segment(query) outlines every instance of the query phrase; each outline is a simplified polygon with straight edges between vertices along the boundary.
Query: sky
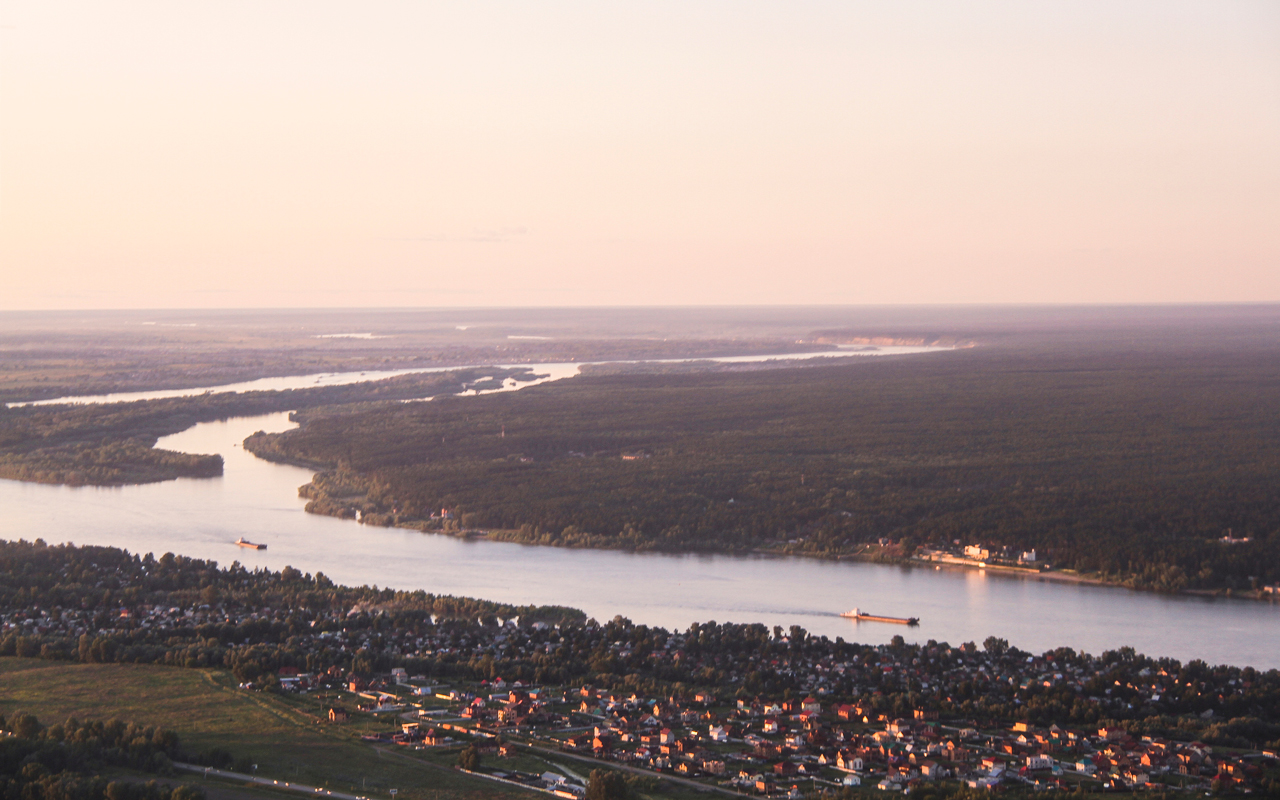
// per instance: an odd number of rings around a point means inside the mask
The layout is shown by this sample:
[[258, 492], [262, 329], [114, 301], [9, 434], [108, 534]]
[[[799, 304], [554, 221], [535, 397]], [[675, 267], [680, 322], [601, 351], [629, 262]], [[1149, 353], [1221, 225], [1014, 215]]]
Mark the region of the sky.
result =
[[1090, 0], [991, 2], [673, 0], [561, 2], [256, 0], [7, 1], [0, 8], [0, 309], [907, 303], [1131, 303], [1280, 301], [1280, 2]]

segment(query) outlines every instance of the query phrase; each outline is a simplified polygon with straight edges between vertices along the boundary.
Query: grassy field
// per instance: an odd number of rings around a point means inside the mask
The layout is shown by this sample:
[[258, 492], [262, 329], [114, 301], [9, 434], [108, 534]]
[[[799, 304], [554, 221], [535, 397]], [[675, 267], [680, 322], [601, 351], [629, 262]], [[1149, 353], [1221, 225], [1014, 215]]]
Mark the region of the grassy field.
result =
[[54, 663], [34, 659], [0, 658], [0, 712], [8, 716], [18, 709], [35, 714], [47, 725], [75, 716], [84, 719], [120, 719], [162, 726], [178, 733], [186, 750], [194, 752], [220, 747], [238, 757], [248, 757], [258, 765], [257, 775], [387, 798], [389, 788], [399, 788], [399, 797], [408, 800], [460, 800], [474, 798], [532, 797], [536, 795], [463, 775], [439, 764], [452, 762], [441, 754], [432, 763], [400, 753], [388, 754], [357, 739], [361, 729], [380, 723], [360, 722], [350, 725], [321, 724], [300, 709], [268, 695], [239, 691], [228, 673], [143, 665]]

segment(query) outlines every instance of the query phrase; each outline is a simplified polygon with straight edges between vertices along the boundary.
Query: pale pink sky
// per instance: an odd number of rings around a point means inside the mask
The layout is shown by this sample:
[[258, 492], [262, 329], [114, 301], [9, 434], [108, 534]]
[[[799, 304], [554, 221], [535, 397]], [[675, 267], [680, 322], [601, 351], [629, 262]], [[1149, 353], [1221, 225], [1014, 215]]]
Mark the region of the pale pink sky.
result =
[[833, 303], [1280, 301], [1280, 2], [908, 2], [696, 2], [288, 2], [61, 2], [9, 0], [0, 7], [0, 309], [148, 307]]

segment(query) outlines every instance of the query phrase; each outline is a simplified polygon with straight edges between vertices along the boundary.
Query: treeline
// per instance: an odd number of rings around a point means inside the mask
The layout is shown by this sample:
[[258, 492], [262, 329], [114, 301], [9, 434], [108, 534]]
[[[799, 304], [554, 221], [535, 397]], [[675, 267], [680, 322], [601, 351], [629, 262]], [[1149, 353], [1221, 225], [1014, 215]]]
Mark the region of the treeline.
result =
[[217, 563], [168, 553], [158, 558], [113, 547], [50, 545], [39, 539], [33, 542], [0, 540], [0, 610], [32, 607], [114, 611], [166, 604], [172, 606], [215, 605], [224, 610], [275, 608], [310, 611], [365, 609], [376, 611], [407, 610], [451, 618], [522, 617], [530, 621], [568, 622], [586, 620], [582, 611], [559, 606], [516, 606], [479, 599], [366, 586], [356, 587], [338, 586], [322, 573], [309, 574], [288, 566], [278, 572], [262, 568], [249, 570], [237, 563], [221, 568]]
[[[790, 698], [812, 691], [812, 677], [822, 674], [830, 702], [855, 702], [877, 714], [910, 719], [915, 709], [932, 709], [952, 718], [1091, 725], [1113, 720], [1140, 723], [1144, 732], [1228, 744], [1280, 741], [1280, 671], [1145, 657], [1128, 647], [1094, 656], [1063, 647], [1035, 657], [991, 636], [983, 644], [907, 643], [898, 636], [889, 645], [871, 646], [811, 635], [799, 626], [697, 623], [682, 632], [636, 624], [622, 617], [600, 624], [568, 609], [511, 607], [479, 600], [336, 586], [320, 575], [218, 568], [212, 563], [172, 556], [138, 558], [116, 549], [19, 542], [0, 544], [0, 610], [11, 631], [0, 642], [0, 655], [86, 662], [128, 662], [231, 669], [239, 679], [268, 687], [285, 666], [335, 676], [384, 674], [394, 667], [444, 680], [505, 680], [557, 686], [587, 684], [654, 697], [708, 688], [728, 696]], [[187, 759], [222, 766], [226, 754], [210, 753]], [[519, 614], [520, 626], [494, 624]], [[1075, 680], [1043, 681], [1055, 672]], [[147, 609], [173, 612], [148, 617]], [[555, 625], [530, 626], [538, 618]]]
[[21, 453], [8, 452], [0, 453], [0, 478], [33, 482], [75, 485], [117, 485], [143, 483], [179, 477], [203, 478], [220, 476], [223, 471], [223, 458], [219, 455], [201, 455], [154, 449], [154, 439], [131, 438], [127, 439], [107, 439], [96, 445], [89, 443], [72, 443]]
[[159, 437], [176, 433], [200, 422], [327, 405], [351, 412], [367, 403], [422, 398], [438, 393], [456, 393], [468, 388], [483, 389], [498, 388], [507, 376], [529, 372], [525, 369], [507, 370], [485, 368], [437, 373], [406, 375], [375, 382], [295, 390], [231, 393], [109, 404], [0, 407], [0, 478], [77, 485], [120, 485], [152, 482], [182, 477], [215, 477], [222, 474], [222, 456], [185, 454], [153, 448]]
[[0, 714], [0, 729], [5, 735], [0, 741], [0, 798], [7, 800], [204, 800], [204, 792], [196, 787], [181, 785], [174, 787], [154, 781], [144, 783], [125, 780], [110, 781], [101, 775], [104, 770], [121, 768], [168, 775], [173, 774], [172, 761], [183, 758], [177, 734], [157, 728], [119, 721], [80, 721], [73, 717], [64, 723], [45, 727], [34, 715], [18, 712], [8, 721]]
[[[229, 667], [244, 681], [288, 667], [321, 672], [333, 666], [352, 667], [354, 658], [368, 660], [370, 655], [344, 652], [340, 646], [307, 648], [297, 640], [335, 627], [357, 637], [369, 632], [423, 630], [442, 620], [512, 619], [553, 624], [581, 623], [586, 617], [580, 610], [556, 606], [516, 606], [477, 599], [370, 587], [339, 587], [320, 572], [311, 576], [289, 566], [278, 572], [262, 569], [248, 570], [237, 564], [222, 569], [214, 562], [167, 554], [139, 556], [116, 548], [65, 545], [50, 546], [40, 541], [0, 542], [0, 614], [24, 616], [33, 624], [15, 624], [0, 636], [0, 656], [34, 657], [90, 663], [147, 663], [200, 668]], [[194, 624], [179, 618], [172, 627], [144, 625], [147, 609], [204, 607], [208, 619]], [[267, 608], [284, 612], [265, 616], [254, 613]]]
[[[431, 514], [450, 507], [460, 527], [497, 529], [493, 535], [532, 544], [676, 551], [745, 552], [761, 549], [831, 557], [860, 553], [867, 544], [888, 538], [902, 554], [924, 545], [981, 544], [1036, 552], [1060, 566], [1102, 575], [1139, 588], [1248, 590], [1280, 582], [1280, 425], [1280, 343], [1264, 338], [1232, 340], [1229, 347], [1169, 347], [1130, 352], [1121, 344], [1076, 341], [1066, 350], [994, 347], [835, 366], [715, 374], [582, 377], [511, 394], [359, 409], [351, 413], [303, 412], [301, 430], [250, 437], [245, 447], [264, 457], [329, 465], [306, 491], [314, 511], [348, 517], [361, 510], [365, 522], [426, 528], [442, 525]], [[1245, 543], [1220, 543], [1228, 533]]]

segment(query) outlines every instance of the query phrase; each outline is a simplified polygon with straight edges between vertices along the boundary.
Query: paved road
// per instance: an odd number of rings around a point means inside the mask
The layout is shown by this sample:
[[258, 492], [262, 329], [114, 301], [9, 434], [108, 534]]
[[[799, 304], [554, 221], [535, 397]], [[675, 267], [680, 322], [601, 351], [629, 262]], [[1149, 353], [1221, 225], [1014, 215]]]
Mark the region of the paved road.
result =
[[174, 762], [173, 766], [182, 770], [201, 773], [210, 776], [225, 778], [307, 794], [317, 797], [334, 798], [338, 800], [371, 800], [368, 797], [338, 792], [294, 782], [284, 782], [266, 778], [262, 778], [240, 773], [216, 769], [195, 765]]
[[549, 755], [553, 755], [593, 764], [601, 768], [617, 769], [630, 772], [639, 775], [680, 784], [701, 791], [718, 793], [736, 797], [742, 796], [742, 792], [691, 780], [611, 761], [604, 761], [559, 750], [525, 743], [526, 748]]

